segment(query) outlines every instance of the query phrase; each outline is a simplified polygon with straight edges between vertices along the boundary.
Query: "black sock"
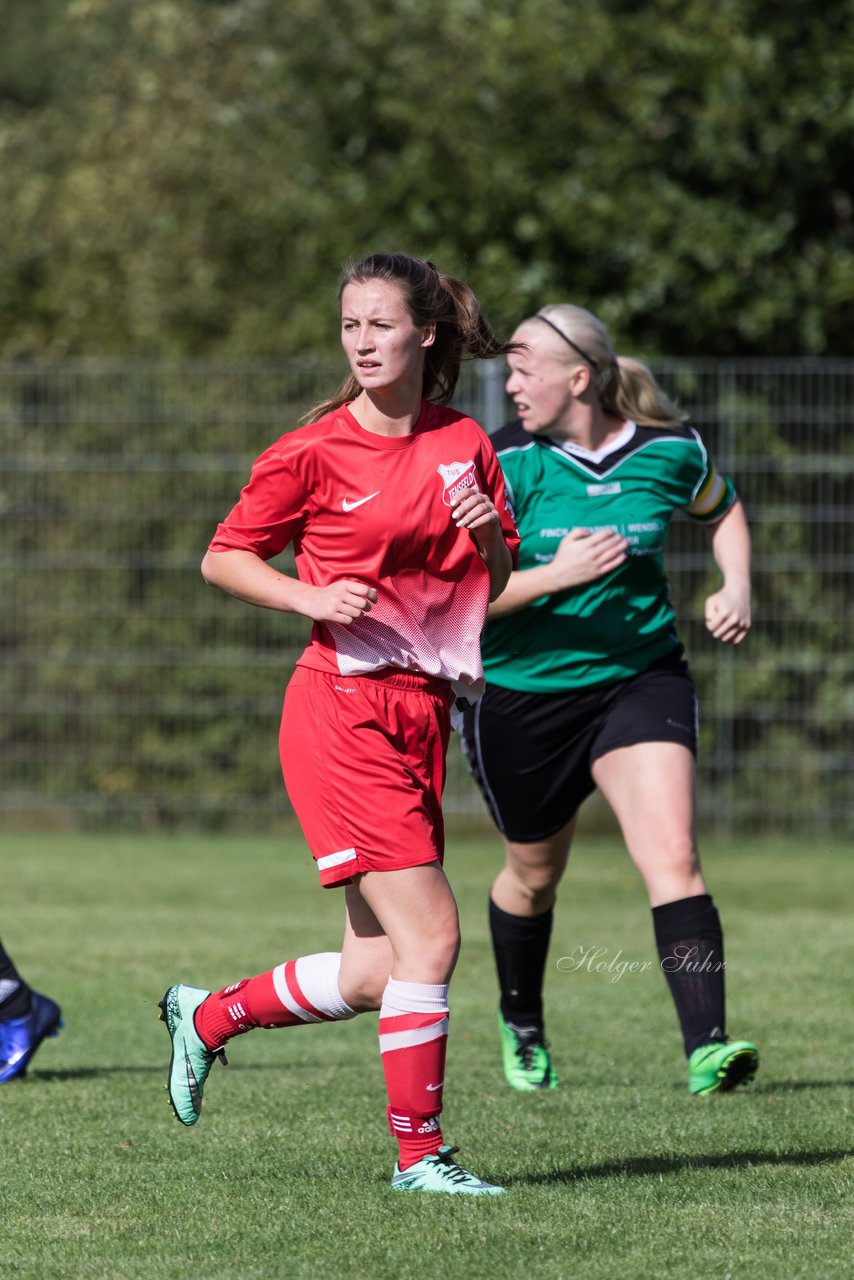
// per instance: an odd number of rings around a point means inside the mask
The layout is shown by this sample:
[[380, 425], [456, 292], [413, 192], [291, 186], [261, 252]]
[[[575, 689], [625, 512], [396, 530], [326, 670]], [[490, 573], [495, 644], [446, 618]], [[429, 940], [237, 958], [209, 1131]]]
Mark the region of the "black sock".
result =
[[503, 911], [490, 899], [489, 904], [489, 921], [501, 994], [501, 1013], [505, 1020], [517, 1027], [535, 1027], [541, 1030], [543, 1023], [542, 987], [552, 927], [553, 909], [532, 917], [517, 916]]
[[652, 909], [655, 936], [661, 967], [669, 986], [679, 1018], [687, 1057], [700, 1045], [725, 1040], [725, 1003], [723, 938], [719, 916], [710, 895], [703, 894], [661, 905]]
[[0, 1020], [16, 1019], [29, 1013], [31, 1006], [31, 990], [20, 977], [12, 961], [0, 942]]

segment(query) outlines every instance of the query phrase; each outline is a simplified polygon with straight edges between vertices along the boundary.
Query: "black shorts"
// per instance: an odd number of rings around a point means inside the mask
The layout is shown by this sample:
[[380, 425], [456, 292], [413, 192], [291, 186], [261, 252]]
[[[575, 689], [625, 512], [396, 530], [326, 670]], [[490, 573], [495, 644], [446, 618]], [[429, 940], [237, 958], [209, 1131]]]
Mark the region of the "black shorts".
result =
[[470, 770], [500, 831], [511, 841], [523, 843], [545, 839], [566, 825], [595, 787], [591, 774], [592, 762], [612, 750], [644, 742], [675, 742], [685, 746], [696, 756], [698, 731], [697, 693], [688, 666], [677, 651], [638, 675], [615, 682], [563, 693], [525, 693], [488, 685], [484, 697], [465, 713], [461, 733], [462, 747]]

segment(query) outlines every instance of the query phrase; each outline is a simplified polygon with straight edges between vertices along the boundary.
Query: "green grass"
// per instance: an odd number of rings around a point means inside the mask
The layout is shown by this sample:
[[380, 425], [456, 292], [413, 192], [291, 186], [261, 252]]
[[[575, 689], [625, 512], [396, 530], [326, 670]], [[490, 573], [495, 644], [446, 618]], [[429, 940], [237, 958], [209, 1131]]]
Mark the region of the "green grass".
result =
[[487, 943], [485, 896], [499, 853], [491, 836], [452, 838], [447, 865], [461, 904], [464, 944], [453, 990], [444, 1130], [476, 1173], [505, 1182], [511, 1194], [497, 1201], [391, 1196], [387, 1187], [395, 1152], [383, 1118], [385, 1101], [372, 1015], [347, 1024], [254, 1034], [233, 1043], [230, 1068], [214, 1067], [199, 1128], [184, 1131], [172, 1117], [163, 1087], [169, 1046], [155, 1003], [173, 980], [219, 986], [306, 951], [338, 949], [342, 898], [319, 890], [298, 833], [277, 839], [2, 835], [2, 938], [30, 982], [62, 1002], [66, 1025], [59, 1039], [43, 1044], [25, 1081], [0, 1088], [0, 1277], [183, 1280], [190, 1277], [379, 1280], [440, 1274], [494, 1280], [609, 1280], [850, 1277], [854, 1221], [854, 1010], [851, 950], [852, 846], [749, 840], [740, 846], [706, 843], [703, 863], [726, 927], [730, 1033], [758, 1041], [763, 1061], [755, 1086], [721, 1098], [691, 1099], [671, 1000], [659, 972], [559, 972], [554, 962], [578, 948], [603, 948], [605, 961], [653, 959], [650, 917], [642, 889], [617, 840], [580, 839], [558, 905], [547, 991], [549, 1028], [563, 1087], [542, 1096], [514, 1095], [500, 1079], [492, 962]]

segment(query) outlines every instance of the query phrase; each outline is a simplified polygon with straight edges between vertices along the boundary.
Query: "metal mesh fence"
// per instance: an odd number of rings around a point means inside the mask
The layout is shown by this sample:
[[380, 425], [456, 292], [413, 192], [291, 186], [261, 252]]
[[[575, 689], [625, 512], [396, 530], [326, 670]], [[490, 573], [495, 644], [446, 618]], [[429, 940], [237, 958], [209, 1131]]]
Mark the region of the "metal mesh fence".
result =
[[[205, 586], [197, 568], [216, 523], [231, 506], [255, 456], [340, 379], [337, 365], [112, 362], [0, 365], [0, 588], [4, 604], [0, 629], [0, 820], [8, 826], [175, 825], [266, 828], [290, 811], [278, 769], [276, 741], [283, 688], [309, 633], [306, 620], [252, 609]], [[854, 486], [851, 420], [854, 410], [854, 361], [698, 361], [657, 361], [655, 373], [691, 412], [722, 469], [734, 475], [752, 522], [755, 548], [755, 630], [738, 651], [713, 643], [703, 627], [703, 600], [717, 582], [702, 530], [687, 520], [674, 523], [667, 560], [680, 626], [701, 694], [702, 727], [699, 792], [703, 824], [724, 831], [768, 829], [850, 833], [854, 827], [851, 720], [854, 707], [851, 652]], [[500, 366], [468, 366], [456, 401], [492, 431], [507, 417]], [[445, 805], [450, 814], [482, 816], [482, 807], [453, 743]]]

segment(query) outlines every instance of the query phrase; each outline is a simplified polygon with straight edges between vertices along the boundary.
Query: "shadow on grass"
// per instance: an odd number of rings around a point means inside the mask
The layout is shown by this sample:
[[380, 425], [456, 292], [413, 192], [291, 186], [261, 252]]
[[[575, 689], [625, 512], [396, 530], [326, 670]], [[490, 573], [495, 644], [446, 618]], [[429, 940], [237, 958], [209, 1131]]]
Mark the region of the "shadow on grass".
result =
[[[743, 1085], [729, 1092], [727, 1096], [741, 1099], [760, 1094], [765, 1095], [786, 1092], [795, 1092], [839, 1088], [854, 1088], [854, 1079], [804, 1080], [800, 1081], [770, 1080], [765, 1079], [760, 1083], [751, 1083], [746, 1086]], [[696, 1100], [702, 1103], [707, 1103], [718, 1106], [718, 1094]], [[674, 1083], [672, 1087], [674, 1092], [685, 1095], [684, 1085]], [[631, 1087], [636, 1087], [633, 1083]]]
[[750, 1086], [749, 1093], [755, 1093], [770, 1094], [780, 1092], [795, 1092], [835, 1088], [854, 1088], [854, 1079], [842, 1079], [838, 1080], [806, 1081], [788, 1081], [784, 1080], [767, 1082], [763, 1080], [762, 1084]]
[[163, 1067], [143, 1066], [109, 1066], [105, 1067], [86, 1067], [63, 1070], [37, 1070], [28, 1072], [26, 1080], [21, 1083], [32, 1085], [46, 1083], [50, 1084], [97, 1078], [114, 1074], [155, 1074], [163, 1071]]
[[707, 1169], [737, 1169], [758, 1166], [813, 1166], [840, 1161], [854, 1156], [854, 1149], [825, 1149], [812, 1152], [795, 1151], [787, 1152], [771, 1152], [756, 1150], [717, 1155], [694, 1155], [654, 1157], [633, 1157], [587, 1166], [581, 1166], [547, 1173], [508, 1178], [508, 1183], [546, 1186], [623, 1176], [644, 1177]]
[[[21, 1083], [59, 1083], [125, 1074], [145, 1074], [166, 1075], [166, 1059], [161, 1064], [145, 1066], [141, 1065], [133, 1066], [107, 1065], [58, 1070], [31, 1070]], [[308, 1072], [315, 1074], [317, 1070], [316, 1064], [308, 1063], [281, 1063], [249, 1064], [229, 1064], [228, 1071], [237, 1073], [252, 1072]]]

